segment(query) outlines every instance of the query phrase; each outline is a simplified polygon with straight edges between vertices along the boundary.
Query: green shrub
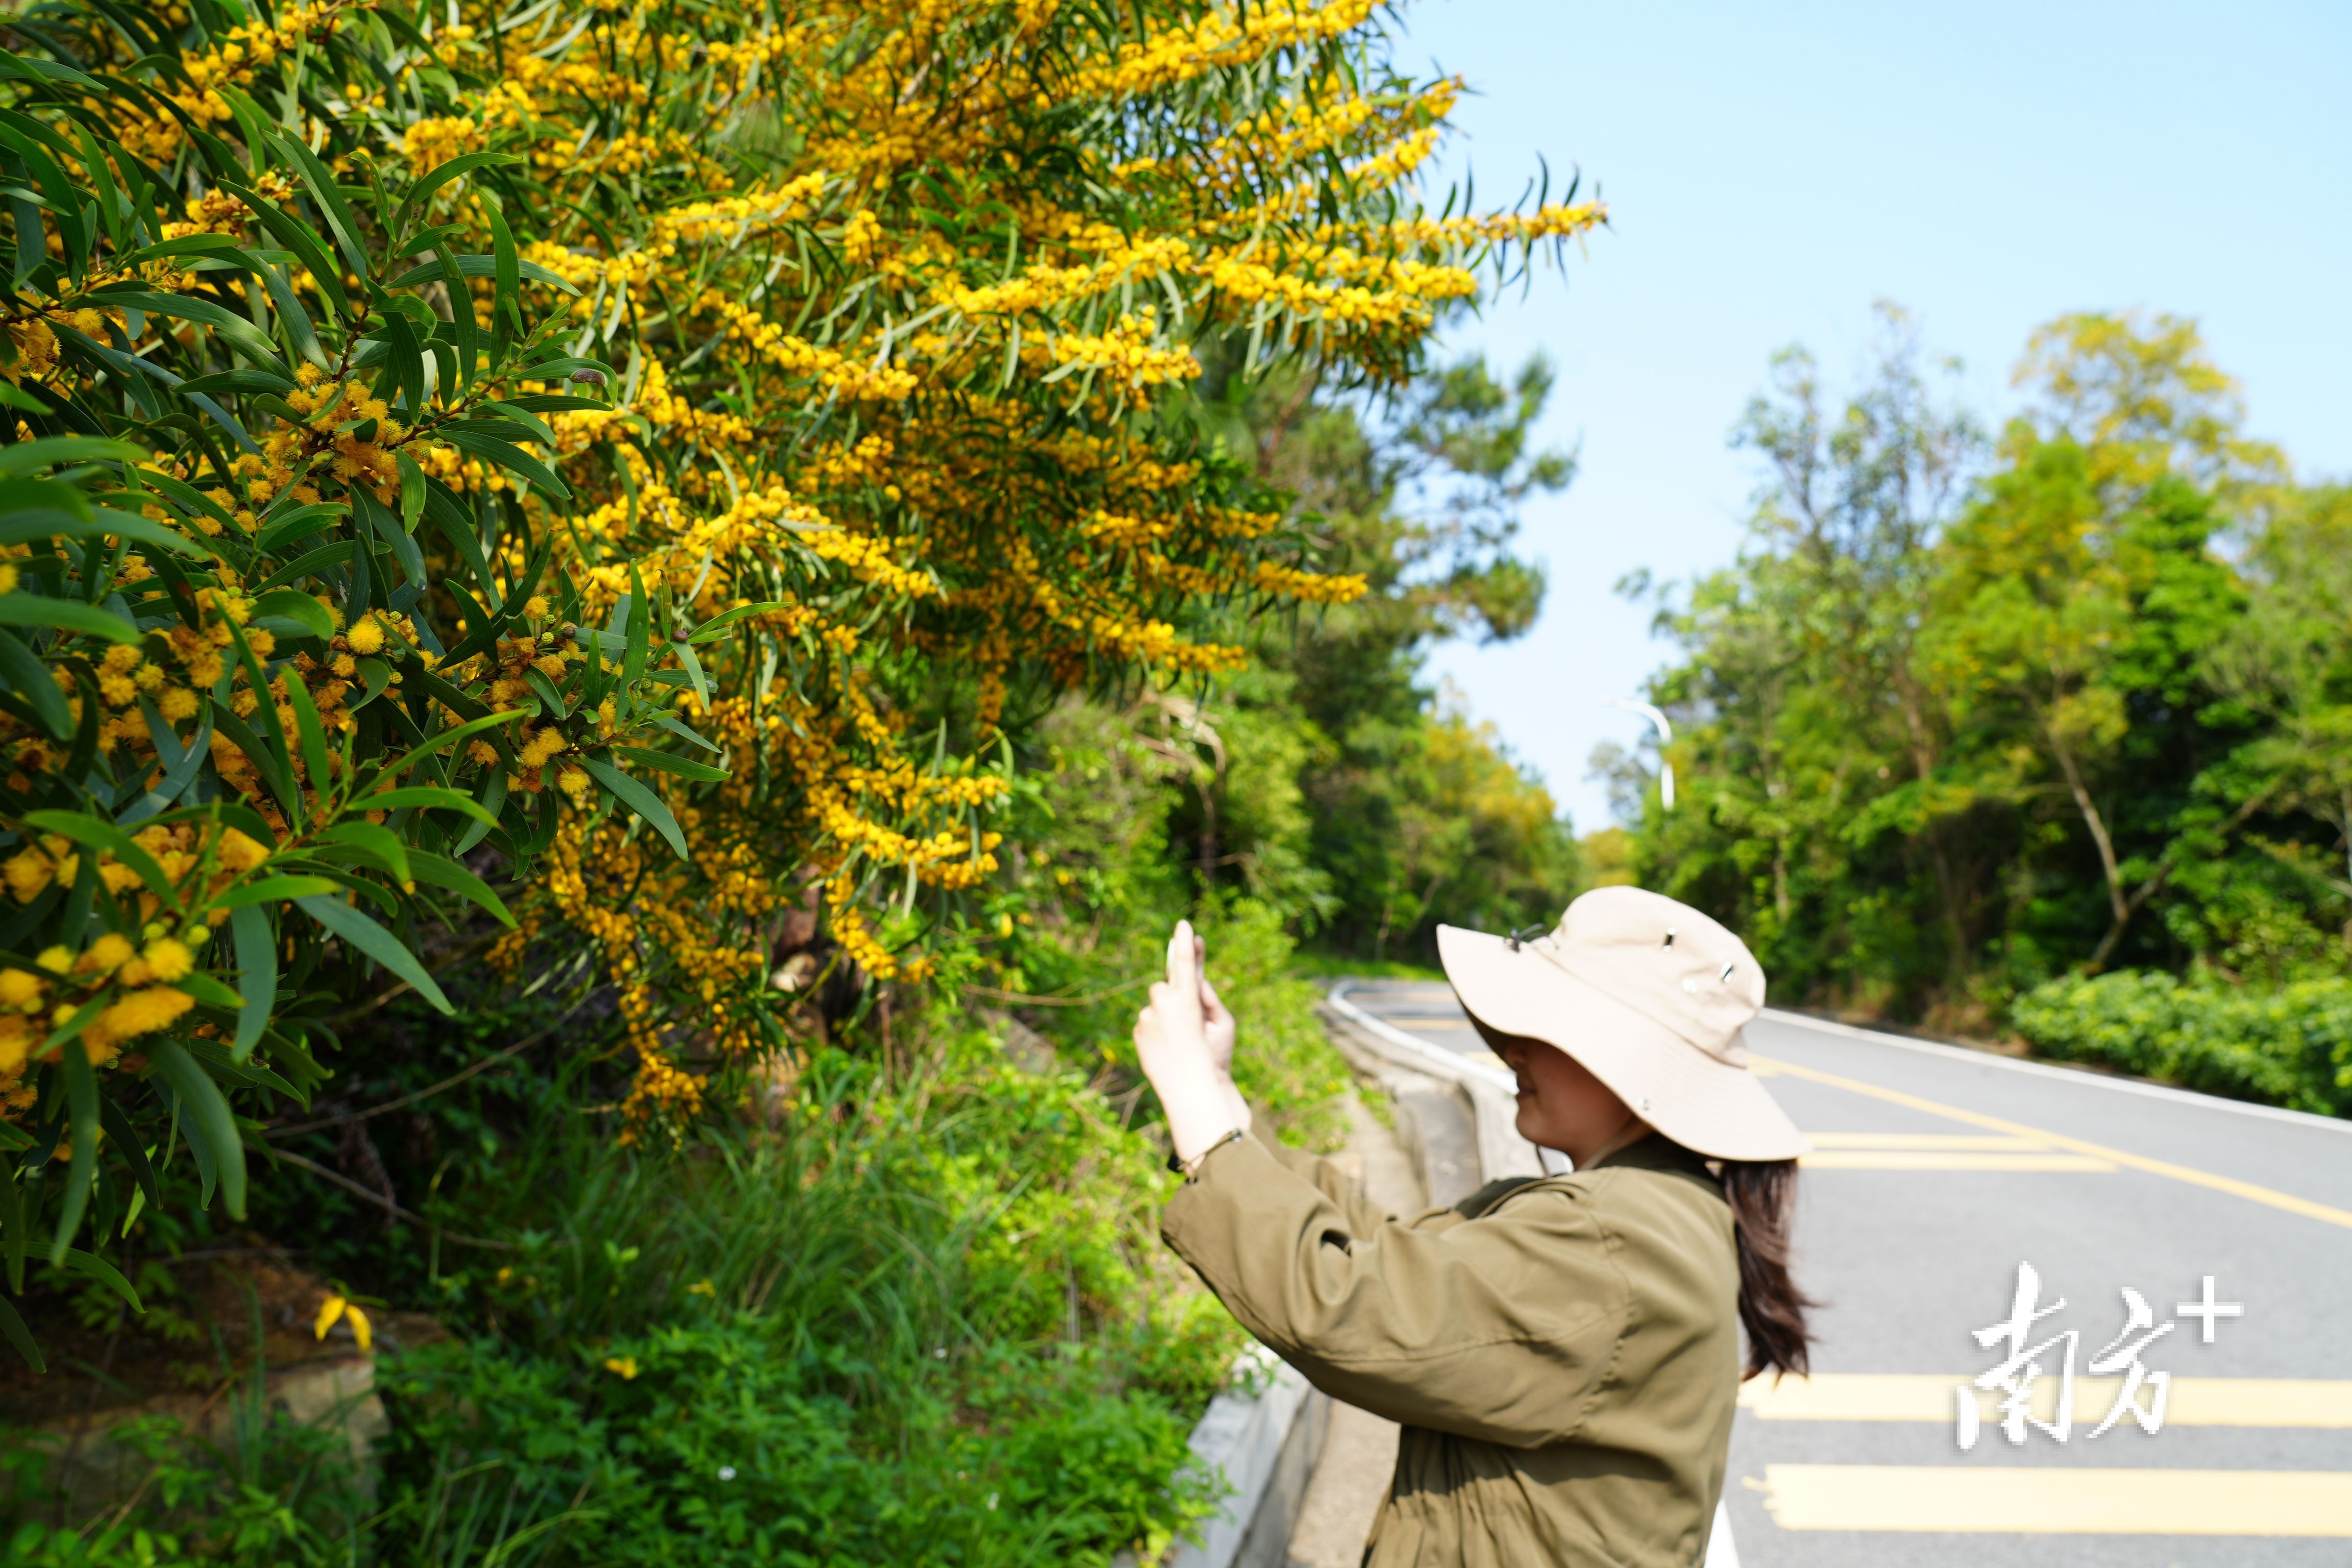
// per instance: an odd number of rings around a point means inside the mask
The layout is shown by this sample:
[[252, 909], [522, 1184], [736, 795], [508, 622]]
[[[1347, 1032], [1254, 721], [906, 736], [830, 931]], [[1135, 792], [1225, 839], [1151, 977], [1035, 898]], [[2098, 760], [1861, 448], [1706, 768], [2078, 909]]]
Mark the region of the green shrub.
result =
[[2042, 984], [2018, 1000], [2011, 1010], [2014, 1025], [2036, 1048], [2054, 1058], [2095, 1062], [2210, 1093], [2331, 1115], [2352, 1114], [2352, 978], [2305, 980], [2273, 988], [2226, 985], [2208, 980], [2185, 983], [2167, 973], [2126, 971], [2088, 978], [2069, 977]]
[[1172, 1179], [1103, 1096], [1076, 1075], [1038, 1076], [1011, 1067], [992, 1037], [943, 1016], [923, 1021], [896, 1050], [823, 1051], [804, 1068], [778, 1124], [715, 1129], [679, 1152], [618, 1150], [581, 1120], [554, 1118], [504, 1150], [498, 1180], [474, 1183], [467, 1205], [436, 1209], [450, 1230], [499, 1244], [447, 1252], [428, 1287], [455, 1338], [379, 1360], [378, 1384], [393, 1422], [371, 1513], [330, 1461], [328, 1434], [262, 1425], [218, 1457], [173, 1433], [152, 1434], [153, 1480], [113, 1530], [56, 1532], [53, 1520], [0, 1519], [0, 1554], [41, 1568], [148, 1568], [199, 1561], [295, 1568], [454, 1568], [569, 1564], [1104, 1563], [1123, 1546], [1161, 1546], [1209, 1505], [1204, 1486], [1184, 1475], [1189, 1431], [1244, 1342], [1214, 1299], [1189, 1289], [1156, 1239], [1157, 1207]]
[[870, 1414], [833, 1388], [822, 1359], [779, 1356], [771, 1321], [743, 1316], [614, 1342], [600, 1361], [514, 1358], [486, 1342], [447, 1343], [402, 1359], [384, 1380], [396, 1434], [387, 1497], [403, 1549], [385, 1562], [467, 1563], [484, 1532], [465, 1523], [499, 1520], [509, 1562], [589, 1562], [615, 1567], [697, 1562], [734, 1564], [1100, 1563], [1127, 1543], [1167, 1540], [1173, 1525], [1199, 1510], [1202, 1488], [1180, 1479], [1191, 1417], [1143, 1390], [1120, 1390], [1096, 1353], [1035, 1354], [998, 1349], [953, 1400], [919, 1400], [900, 1414], [900, 1442], [877, 1445]]

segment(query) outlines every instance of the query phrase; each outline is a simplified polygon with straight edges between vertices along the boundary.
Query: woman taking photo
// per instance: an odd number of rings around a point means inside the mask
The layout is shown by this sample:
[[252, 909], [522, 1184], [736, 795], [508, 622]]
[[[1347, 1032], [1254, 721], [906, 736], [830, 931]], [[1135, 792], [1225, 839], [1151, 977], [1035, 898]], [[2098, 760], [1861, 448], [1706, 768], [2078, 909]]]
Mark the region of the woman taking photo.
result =
[[1321, 1159], [1256, 1140], [1230, 1072], [1235, 1026], [1204, 975], [1205, 950], [1182, 923], [1134, 1035], [1187, 1179], [1163, 1214], [1163, 1235], [1253, 1334], [1331, 1395], [1402, 1424], [1397, 1468], [1366, 1554], [1367, 1568], [1529, 1568], [1536, 1564], [1691, 1568], [1706, 1554], [1741, 1376], [1807, 1369], [1805, 1302], [1787, 1269], [1795, 1157], [1809, 1146], [1748, 1067], [1742, 1031], [1764, 1001], [1765, 977], [1739, 938], [1696, 910], [1651, 892], [1609, 887], [1577, 899], [1553, 931], [1527, 942], [1440, 927], [1444, 972], [1480, 1033], [1518, 1077], [1518, 1131], [1573, 1162], [1572, 1174], [1492, 1183], [1454, 1207], [1400, 1219], [1353, 1195], [1345, 1174]]

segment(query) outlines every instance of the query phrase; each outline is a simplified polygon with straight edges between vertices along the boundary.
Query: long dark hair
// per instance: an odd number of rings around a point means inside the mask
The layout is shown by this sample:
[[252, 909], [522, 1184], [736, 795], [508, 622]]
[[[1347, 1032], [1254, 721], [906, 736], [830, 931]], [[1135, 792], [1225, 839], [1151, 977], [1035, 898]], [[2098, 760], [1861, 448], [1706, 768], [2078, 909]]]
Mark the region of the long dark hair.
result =
[[1748, 1340], [1745, 1377], [1753, 1377], [1768, 1368], [1805, 1376], [1809, 1369], [1809, 1346], [1812, 1339], [1806, 1323], [1806, 1310], [1821, 1304], [1802, 1294], [1789, 1269], [1790, 1233], [1795, 1210], [1797, 1168], [1795, 1160], [1762, 1162], [1723, 1161], [1719, 1169], [1724, 1190], [1733, 1212], [1739, 1277], [1738, 1310]]

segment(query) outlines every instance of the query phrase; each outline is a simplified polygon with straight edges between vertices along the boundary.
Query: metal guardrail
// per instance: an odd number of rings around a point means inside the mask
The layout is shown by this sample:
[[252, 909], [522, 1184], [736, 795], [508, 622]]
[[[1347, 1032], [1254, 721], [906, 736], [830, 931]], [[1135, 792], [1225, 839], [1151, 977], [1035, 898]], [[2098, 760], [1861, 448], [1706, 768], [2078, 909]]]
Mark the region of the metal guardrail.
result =
[[1403, 1053], [1408, 1059], [1399, 1065], [1410, 1065], [1454, 1081], [1477, 1081], [1517, 1094], [1517, 1077], [1507, 1069], [1478, 1062], [1434, 1046], [1384, 1022], [1346, 1000], [1346, 994], [1355, 983], [1345, 979], [1336, 982], [1327, 994], [1327, 1003], [1346, 1020]]

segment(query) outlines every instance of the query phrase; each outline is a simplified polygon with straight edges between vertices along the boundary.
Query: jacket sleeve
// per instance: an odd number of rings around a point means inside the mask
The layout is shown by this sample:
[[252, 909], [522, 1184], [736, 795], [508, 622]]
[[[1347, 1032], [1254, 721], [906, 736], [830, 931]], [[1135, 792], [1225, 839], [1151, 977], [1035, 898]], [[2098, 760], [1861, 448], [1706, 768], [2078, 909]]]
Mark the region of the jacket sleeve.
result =
[[1327, 1158], [1287, 1147], [1269, 1139], [1263, 1139], [1259, 1145], [1288, 1172], [1309, 1184], [1344, 1212], [1352, 1229], [1366, 1231], [1398, 1216], [1367, 1198], [1347, 1172]]
[[1162, 1233], [1253, 1334], [1335, 1397], [1401, 1422], [1519, 1447], [1553, 1443], [1572, 1436], [1595, 1392], [1606, 1383], [1631, 1313], [1631, 1291], [1607, 1236], [1578, 1190], [1555, 1183], [1510, 1199], [1486, 1216], [1432, 1230], [1391, 1221], [1359, 1226], [1345, 1208], [1254, 1140], [1244, 1140], [1213, 1152], [1164, 1210]]

